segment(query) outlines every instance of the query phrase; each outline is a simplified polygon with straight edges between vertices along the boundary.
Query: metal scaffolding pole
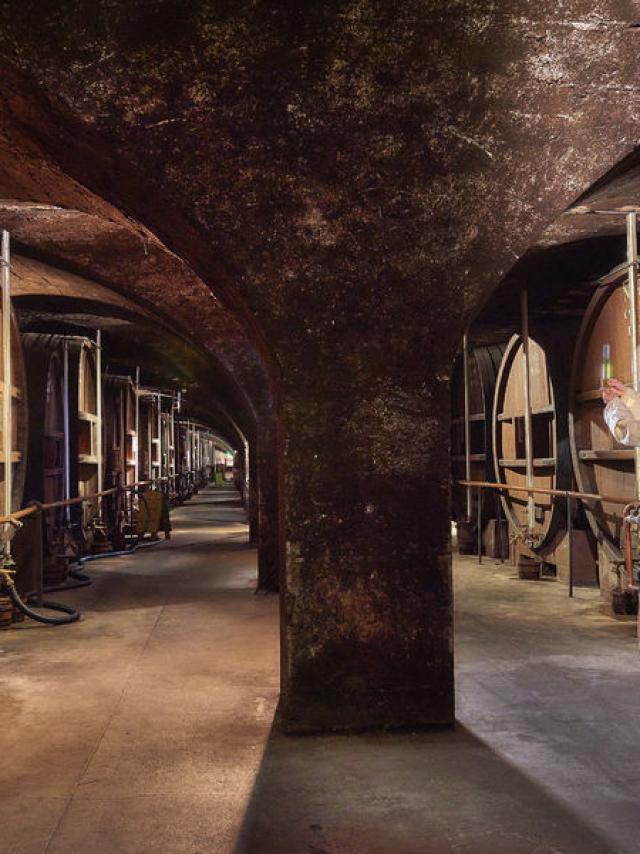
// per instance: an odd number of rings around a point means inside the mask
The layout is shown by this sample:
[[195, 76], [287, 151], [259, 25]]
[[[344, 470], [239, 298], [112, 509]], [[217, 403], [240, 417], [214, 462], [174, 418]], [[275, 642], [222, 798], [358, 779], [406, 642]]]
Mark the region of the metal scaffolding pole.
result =
[[171, 412], [171, 425], [170, 444], [173, 450], [170, 452], [169, 459], [169, 475], [176, 475], [176, 453], [177, 447], [176, 443], [175, 420], [175, 407], [172, 401]]
[[[64, 500], [70, 500], [71, 496], [71, 468], [70, 445], [70, 410], [69, 367], [69, 341], [65, 338], [63, 342], [63, 420], [64, 442]], [[64, 512], [66, 522], [69, 527], [71, 521], [71, 510], [70, 506], [66, 506]]]
[[[96, 438], [98, 491], [102, 490], [103, 486], [103, 455], [102, 438], [103, 424], [102, 401], [102, 357], [101, 330], [97, 330], [95, 346], [96, 356], [96, 408], [97, 420], [96, 429], [97, 433]], [[98, 512], [101, 517], [102, 502], [100, 498], [98, 498]]]
[[135, 458], [135, 476], [134, 481], [137, 482], [140, 480], [140, 411], [140, 369], [137, 365], [135, 376]]
[[[471, 459], [470, 436], [470, 404], [469, 381], [468, 348], [468, 336], [466, 332], [463, 337], [463, 363], [464, 385], [464, 431], [465, 453], [465, 474], [467, 482], [471, 480]], [[472, 515], [472, 492], [471, 487], [466, 486], [466, 511], [467, 519], [471, 521]]]
[[[528, 291], [524, 288], [520, 293], [522, 352], [523, 389], [524, 395], [524, 417], [525, 439], [526, 474], [527, 486], [530, 490], [534, 486], [532, 444], [532, 424], [530, 392], [529, 341]], [[527, 497], [527, 526], [529, 534], [533, 532], [535, 521], [534, 495], [529, 493]]]
[[[630, 315], [631, 345], [631, 364], [633, 388], [637, 393], [640, 389], [640, 378], [638, 348], [638, 293], [637, 270], [638, 258], [637, 235], [637, 214], [634, 210], [626, 215], [627, 257], [627, 285]], [[634, 447], [635, 482], [636, 496], [640, 500], [640, 448]]]
[[157, 445], [158, 449], [158, 476], [159, 478], [163, 476], [163, 460], [162, 437], [161, 410], [162, 403], [161, 402], [161, 395], [157, 394], [157, 435], [158, 441]]
[[[1, 243], [2, 261], [2, 324], [3, 376], [4, 382], [2, 398], [2, 423], [4, 451], [4, 513], [8, 514], [13, 511], [12, 502], [12, 451], [13, 426], [12, 421], [12, 370], [11, 347], [11, 291], [10, 268], [10, 236], [8, 231], [3, 230]], [[4, 545], [4, 551], [5, 559], [11, 559], [10, 540], [6, 539]]]

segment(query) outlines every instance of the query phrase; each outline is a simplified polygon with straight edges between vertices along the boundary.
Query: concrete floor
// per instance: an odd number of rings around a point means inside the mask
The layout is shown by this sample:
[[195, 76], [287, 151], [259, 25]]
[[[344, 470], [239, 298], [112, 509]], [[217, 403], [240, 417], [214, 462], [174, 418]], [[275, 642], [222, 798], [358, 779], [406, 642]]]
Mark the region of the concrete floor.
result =
[[253, 596], [255, 552], [246, 545], [246, 528], [231, 492], [205, 493], [174, 514], [175, 538], [135, 557], [111, 559], [93, 567], [94, 587], [64, 596], [83, 608], [83, 621], [73, 626], [51, 630], [31, 624], [0, 633], [0, 854], [8, 852], [250, 854], [519, 854], [523, 852], [639, 852], [638, 799], [640, 788], [640, 682], [634, 624], [601, 616], [597, 595], [582, 589], [572, 602], [554, 582], [519, 582], [511, 570], [460, 558], [456, 565], [458, 725], [453, 731], [332, 737], [285, 737], [270, 730], [277, 697], [278, 635], [276, 599]]

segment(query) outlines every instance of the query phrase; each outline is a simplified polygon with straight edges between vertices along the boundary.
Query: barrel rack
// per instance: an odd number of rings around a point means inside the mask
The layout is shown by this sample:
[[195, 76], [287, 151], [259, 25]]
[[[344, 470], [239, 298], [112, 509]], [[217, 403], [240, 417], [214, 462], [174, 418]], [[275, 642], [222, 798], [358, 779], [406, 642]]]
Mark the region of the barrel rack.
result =
[[[571, 490], [548, 489], [533, 487], [507, 486], [503, 484], [479, 481], [466, 481], [459, 481], [459, 485], [463, 486], [469, 489], [477, 489], [478, 493], [478, 547], [478, 564], [482, 565], [482, 544], [481, 540], [482, 520], [481, 494], [484, 489], [496, 490], [501, 493], [517, 492], [526, 494], [528, 498], [532, 498], [536, 493], [552, 497], [563, 498], [566, 502], [568, 550], [568, 596], [573, 598], [574, 592], [573, 553], [573, 518], [572, 513], [574, 500], [581, 500], [586, 502], [603, 501], [626, 508], [630, 505], [627, 497], [607, 496], [596, 493], [587, 493]], [[629, 571], [627, 566], [627, 578], [630, 582]], [[502, 556], [498, 562], [503, 563]]]
[[[613, 567], [619, 566], [627, 560], [627, 546], [617, 539], [629, 535], [625, 512], [619, 515], [617, 508], [635, 507], [640, 501], [640, 448], [624, 448], [617, 442], [605, 442], [598, 434], [593, 441], [587, 435], [594, 404], [601, 396], [597, 379], [587, 382], [583, 348], [603, 306], [612, 294], [616, 294], [616, 303], [609, 306], [609, 313], [620, 315], [620, 304], [624, 303], [624, 323], [627, 337], [620, 344], [620, 365], [616, 364], [616, 374], [620, 371], [624, 382], [636, 392], [640, 392], [640, 315], [638, 285], [638, 256], [637, 233], [639, 208], [630, 207], [616, 210], [592, 210], [589, 214], [624, 217], [626, 229], [626, 259], [605, 275], [588, 283], [595, 291], [577, 334], [570, 381], [566, 390], [566, 442], [556, 438], [554, 454], [548, 457], [535, 452], [532, 418], [539, 413], [532, 403], [530, 383], [530, 348], [528, 292], [524, 287], [520, 292], [520, 321], [522, 404], [520, 413], [524, 435], [523, 452], [515, 455], [518, 459], [502, 459], [495, 441], [496, 481], [471, 477], [472, 458], [469, 443], [465, 443], [466, 459], [466, 478], [453, 478], [455, 484], [466, 489], [467, 518], [475, 523], [472, 493], [476, 488], [478, 501], [486, 490], [498, 495], [510, 527], [523, 542], [536, 551], [540, 545], [536, 535], [536, 496], [545, 496], [561, 512], [562, 522], [557, 528], [560, 535], [568, 534], [567, 554], [570, 596], [574, 581], [571, 550], [573, 530], [572, 502], [581, 501], [598, 549], [598, 555]], [[554, 483], [536, 483], [536, 472], [549, 472], [558, 465], [557, 451], [560, 444], [569, 448], [563, 476]], [[526, 502], [523, 514], [514, 526], [509, 509], [513, 496], [519, 496], [520, 505]], [[521, 472], [521, 482], [509, 483], [500, 477], [500, 470], [507, 465]], [[552, 393], [551, 401], [544, 411], [551, 419], [561, 408]], [[618, 334], [616, 325], [609, 322], [603, 335], [616, 343]], [[482, 562], [482, 528], [478, 526], [478, 559]], [[465, 401], [469, 398], [468, 371], [465, 371]], [[494, 415], [494, 428], [503, 421], [499, 409]], [[609, 477], [595, 477], [601, 469], [614, 473]], [[469, 344], [465, 334], [462, 353], [465, 359]], [[616, 476], [618, 471], [624, 472], [624, 482]], [[465, 422], [470, 417], [468, 404], [465, 411]]]
[[[38, 588], [28, 595], [26, 608], [17, 593], [15, 585], [16, 564], [12, 557], [11, 542], [13, 535], [24, 523], [24, 519], [36, 517], [42, 519], [47, 512], [82, 504], [97, 504], [99, 518], [101, 506], [105, 499], [112, 499], [114, 506], [127, 505], [132, 518], [134, 506], [134, 495], [147, 487], [159, 488], [166, 493], [183, 489], [175, 482], [180, 480], [182, 484], [188, 483], [190, 495], [202, 484], [198, 480], [201, 475], [199, 471], [190, 471], [125, 485], [120, 485], [88, 495], [84, 495], [47, 503], [33, 502], [20, 510], [0, 516], [0, 537], [3, 547], [3, 555], [0, 567], [0, 592], [11, 597], [30, 616], [39, 619], [29, 606], [54, 609], [72, 615], [60, 619], [44, 618], [43, 622], [63, 624], [77, 620], [79, 615], [75, 609], [47, 602], [43, 599], [44, 589], [43, 579], [44, 549], [44, 541], [41, 535], [36, 545], [39, 561]], [[92, 555], [78, 560], [81, 565], [84, 560], [134, 553], [140, 543], [140, 536], [138, 532], [138, 541], [123, 551], [108, 551], [96, 556]], [[41, 534], [42, 528], [41, 524], [35, 529]], [[109, 514], [113, 518], [115, 513]]]

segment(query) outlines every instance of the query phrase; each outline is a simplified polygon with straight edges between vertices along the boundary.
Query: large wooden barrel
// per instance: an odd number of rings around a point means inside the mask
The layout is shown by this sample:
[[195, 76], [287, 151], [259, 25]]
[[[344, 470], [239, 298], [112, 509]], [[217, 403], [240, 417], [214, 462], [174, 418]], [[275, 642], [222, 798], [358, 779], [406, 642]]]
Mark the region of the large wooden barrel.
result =
[[99, 433], [98, 398], [99, 394], [95, 344], [87, 338], [68, 338], [66, 342], [69, 349], [69, 385], [70, 393], [69, 408], [71, 457], [70, 461], [71, 487], [72, 492], [85, 497], [103, 489], [105, 479], [99, 480]]
[[161, 475], [167, 477], [175, 473], [175, 462], [176, 458], [175, 451], [175, 443], [173, 419], [170, 412], [160, 412], [160, 418], [161, 440], [161, 458], [162, 462]]
[[[471, 479], [491, 482], [495, 481], [495, 473], [493, 448], [492, 413], [496, 379], [504, 351], [504, 345], [492, 345], [472, 348], [468, 356], [469, 413]], [[465, 406], [464, 365], [462, 356], [456, 361], [452, 379], [452, 416], [451, 449], [452, 479], [452, 519], [459, 523], [467, 518], [466, 488], [458, 485], [458, 481], [466, 479]], [[485, 490], [483, 497], [483, 518], [487, 520], [495, 516], [496, 497]], [[472, 495], [472, 521], [475, 522], [477, 511], [475, 489]]]
[[[0, 514], [9, 509], [16, 511], [22, 506], [26, 473], [28, 434], [27, 382], [22, 343], [15, 319], [12, 315], [11, 326], [11, 337], [12, 375], [11, 379], [12, 423], [11, 455], [12, 463], [12, 508], [4, 508], [4, 493], [0, 483]], [[4, 479], [5, 447], [0, 425], [0, 458], [3, 462], [2, 479]], [[2, 359], [0, 359], [0, 389], [4, 392], [4, 371]], [[0, 347], [3, 341], [0, 331]]]
[[176, 450], [178, 471], [181, 475], [190, 471], [192, 467], [192, 444], [190, 430], [188, 430], [187, 423], [182, 421], [176, 423], [176, 437], [177, 446]]
[[98, 399], [95, 345], [87, 338], [76, 336], [67, 337], [53, 334], [24, 333], [23, 338], [27, 360], [28, 380], [32, 392], [29, 404], [32, 428], [29, 446], [29, 461], [26, 494], [27, 498], [48, 502], [64, 498], [64, 353], [67, 348], [69, 392], [70, 497], [95, 493], [101, 486], [98, 482]]
[[160, 425], [157, 394], [149, 393], [142, 393], [139, 398], [140, 424], [139, 450], [140, 456], [140, 479], [155, 479], [161, 475]]
[[130, 377], [116, 376], [106, 374], [103, 378], [103, 417], [104, 429], [105, 485], [109, 487], [117, 485], [129, 485], [135, 483], [136, 454], [137, 450], [136, 419], [136, 392], [134, 383]]
[[[25, 356], [27, 378], [29, 390], [29, 418], [31, 426], [29, 437], [28, 459], [25, 488], [25, 501], [35, 500], [45, 503], [61, 501], [65, 496], [64, 374], [64, 354], [60, 336], [34, 333], [23, 333], [22, 338]], [[63, 509], [46, 514], [50, 539], [62, 524]]]
[[[546, 332], [536, 331], [529, 339], [529, 378], [532, 433], [533, 487], [546, 489], [569, 489], [573, 485], [568, 435], [568, 354], [573, 342], [572, 330]], [[497, 378], [493, 409], [494, 460], [496, 481], [509, 486], [527, 486], [525, 438], [525, 408], [522, 337], [515, 334], [506, 348]], [[512, 530], [532, 548], [543, 556], [553, 545], [566, 526], [566, 509], [564, 500], [537, 494], [534, 499], [534, 526], [530, 532], [527, 527], [527, 495], [523, 493], [510, 493], [503, 498], [503, 508]]]
[[[602, 395], [600, 391], [603, 345], [611, 345], [612, 375], [631, 386], [631, 335], [629, 323], [629, 303], [622, 280], [616, 284], [597, 288], [584, 316], [578, 336], [571, 377], [570, 433], [573, 462], [577, 486], [580, 491], [636, 500], [634, 451], [616, 441], [604, 423]], [[620, 538], [622, 523], [622, 507], [612, 502], [584, 502], [589, 522], [596, 537], [613, 559], [621, 559]]]

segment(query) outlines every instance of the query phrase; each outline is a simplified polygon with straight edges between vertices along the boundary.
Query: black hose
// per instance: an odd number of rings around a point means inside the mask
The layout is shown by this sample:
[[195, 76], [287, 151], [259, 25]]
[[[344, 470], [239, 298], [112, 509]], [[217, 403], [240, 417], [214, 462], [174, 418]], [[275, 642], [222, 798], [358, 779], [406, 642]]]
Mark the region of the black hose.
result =
[[31, 608], [22, 600], [17, 591], [14, 584], [5, 582], [2, 586], [3, 591], [9, 595], [13, 603], [23, 614], [36, 621], [49, 625], [61, 625], [71, 623], [77, 621], [80, 615], [78, 611], [73, 607], [45, 600], [38, 603], [38, 607], [44, 608], [50, 610], [61, 612], [66, 616], [56, 617], [50, 617], [39, 613]]
[[[71, 606], [49, 600], [44, 600], [35, 603], [37, 607], [61, 613], [65, 616], [55, 617], [47, 616], [34, 610], [30, 606], [36, 597], [30, 597], [26, 604], [21, 598], [13, 582], [5, 579], [0, 585], [0, 591], [7, 593], [15, 606], [26, 616], [38, 622], [48, 625], [63, 625], [78, 621], [80, 616], [79, 611]], [[97, 560], [128, 555], [138, 550], [154, 546], [161, 542], [159, 538], [150, 542], [137, 544], [123, 550], [84, 556], [78, 560], [79, 565]], [[92, 584], [92, 578], [78, 570], [72, 570], [68, 575], [76, 580], [72, 584], [66, 583], [61, 585], [44, 588], [43, 592], [63, 591], [85, 587]]]
[[[78, 570], [71, 570], [68, 575], [74, 581], [68, 582], [64, 582], [58, 585], [47, 586], [43, 588], [43, 593], [60, 592], [69, 590], [80, 589], [92, 585], [93, 579], [88, 575]], [[139, 549], [147, 548], [158, 544], [162, 540], [158, 539], [159, 540], [146, 543], [138, 544], [127, 549], [85, 556], [78, 559], [78, 564], [82, 566], [86, 563], [101, 559], [130, 555]]]
[[93, 581], [90, 576], [77, 570], [71, 570], [68, 574], [69, 578], [73, 579], [72, 581], [63, 583], [56, 585], [46, 586], [42, 589], [44, 593], [58, 592], [83, 588], [92, 585]]

